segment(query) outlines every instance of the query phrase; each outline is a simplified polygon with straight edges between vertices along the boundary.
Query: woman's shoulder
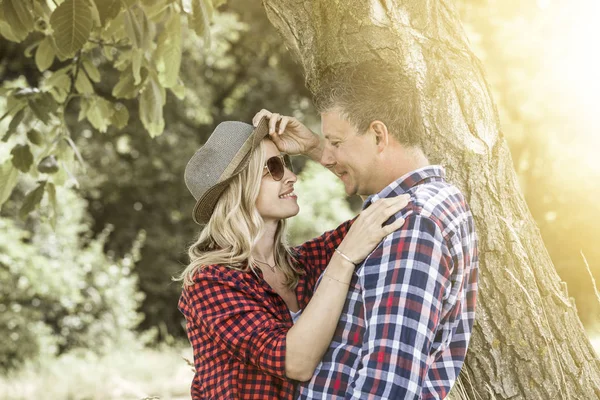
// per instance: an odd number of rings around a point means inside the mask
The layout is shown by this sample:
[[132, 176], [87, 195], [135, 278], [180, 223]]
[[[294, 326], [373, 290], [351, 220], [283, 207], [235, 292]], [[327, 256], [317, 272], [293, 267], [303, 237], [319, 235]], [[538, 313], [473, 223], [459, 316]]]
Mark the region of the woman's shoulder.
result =
[[256, 283], [252, 281], [252, 274], [238, 268], [238, 269], [226, 265], [216, 264], [202, 266], [194, 273], [191, 284], [184, 285], [178, 306], [185, 316], [189, 316], [206, 315], [206, 313], [217, 313], [233, 301], [246, 301], [246, 299], [259, 297]]
[[233, 266], [222, 264], [213, 264], [209, 265], [205, 265], [197, 270], [192, 279], [195, 284], [205, 283], [207, 281], [237, 284], [246, 284], [250, 283], [252, 279], [251, 272], [242, 269], [244, 266]]

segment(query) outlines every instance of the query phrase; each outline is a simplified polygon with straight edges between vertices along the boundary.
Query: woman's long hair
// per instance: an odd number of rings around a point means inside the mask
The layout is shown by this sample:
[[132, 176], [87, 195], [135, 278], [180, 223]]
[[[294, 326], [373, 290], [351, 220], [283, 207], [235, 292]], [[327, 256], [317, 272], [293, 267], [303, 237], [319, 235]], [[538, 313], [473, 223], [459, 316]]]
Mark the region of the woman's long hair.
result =
[[[217, 264], [244, 271], [254, 270], [257, 265], [252, 256], [252, 250], [264, 232], [264, 222], [256, 207], [256, 201], [258, 197], [266, 159], [264, 141], [251, 153], [248, 167], [232, 180], [219, 199], [210, 219], [200, 233], [197, 241], [191, 245], [188, 251], [190, 263], [185, 269], [175, 280], [183, 282], [183, 287], [193, 285], [194, 275], [205, 266]], [[295, 261], [287, 243], [285, 220], [279, 220], [275, 236], [274, 251], [275, 262], [284, 273], [286, 278], [285, 283], [286, 287], [293, 289], [297, 285], [299, 276], [304, 272], [294, 266]]]

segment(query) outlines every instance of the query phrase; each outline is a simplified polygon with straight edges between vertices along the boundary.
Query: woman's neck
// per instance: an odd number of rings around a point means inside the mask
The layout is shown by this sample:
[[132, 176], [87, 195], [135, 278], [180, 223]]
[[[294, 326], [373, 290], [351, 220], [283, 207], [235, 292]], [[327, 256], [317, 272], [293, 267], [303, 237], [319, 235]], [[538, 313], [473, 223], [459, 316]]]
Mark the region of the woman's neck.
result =
[[275, 235], [277, 230], [277, 221], [272, 223], [267, 223], [265, 226], [265, 232], [257, 242], [255, 247], [252, 252], [253, 256], [260, 261], [266, 262], [272, 265], [275, 263], [274, 256]]

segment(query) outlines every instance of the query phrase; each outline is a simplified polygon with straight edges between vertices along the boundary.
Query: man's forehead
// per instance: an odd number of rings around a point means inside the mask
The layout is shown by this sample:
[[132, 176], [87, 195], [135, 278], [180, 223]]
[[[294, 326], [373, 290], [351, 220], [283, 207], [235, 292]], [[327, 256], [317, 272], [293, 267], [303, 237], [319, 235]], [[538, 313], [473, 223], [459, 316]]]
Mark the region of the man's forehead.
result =
[[328, 118], [324, 115], [322, 118], [322, 131], [325, 139], [336, 139], [343, 138], [347, 133], [348, 127], [346, 122], [340, 119], [336, 118]]
[[324, 137], [326, 140], [330, 140], [339, 139], [341, 138], [341, 136], [334, 133], [328, 132], [324, 132]]

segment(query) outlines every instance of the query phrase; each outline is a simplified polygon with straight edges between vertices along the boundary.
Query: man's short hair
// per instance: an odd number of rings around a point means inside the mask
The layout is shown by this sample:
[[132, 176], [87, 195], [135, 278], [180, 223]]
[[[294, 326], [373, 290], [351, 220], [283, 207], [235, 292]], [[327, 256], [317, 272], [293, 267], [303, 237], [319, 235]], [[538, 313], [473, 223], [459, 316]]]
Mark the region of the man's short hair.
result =
[[420, 147], [423, 139], [423, 120], [421, 115], [416, 86], [400, 68], [384, 62], [369, 61], [348, 67], [332, 68], [330, 73], [324, 73], [321, 80], [322, 84], [315, 97], [315, 102], [319, 112], [326, 112], [337, 108], [341, 111], [342, 117], [352, 124], [361, 134], [367, 131], [371, 122], [375, 120], [383, 121], [391, 135], [403, 145], [411, 147], [416, 146]]

